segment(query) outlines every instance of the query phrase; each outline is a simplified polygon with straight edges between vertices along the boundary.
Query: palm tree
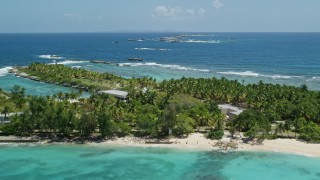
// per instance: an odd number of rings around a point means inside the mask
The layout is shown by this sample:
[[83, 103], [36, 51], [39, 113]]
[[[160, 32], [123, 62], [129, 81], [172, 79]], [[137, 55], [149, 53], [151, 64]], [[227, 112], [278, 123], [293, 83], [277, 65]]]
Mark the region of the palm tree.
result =
[[9, 114], [12, 110], [12, 108], [11, 107], [6, 105], [1, 112], [3, 115], [4, 113], [4, 116], [2, 124], [4, 124], [4, 121], [8, 120], [7, 119], [8, 112]]
[[284, 124], [284, 127], [287, 132], [287, 137], [289, 137], [289, 132], [291, 129], [292, 122], [291, 124], [291, 122], [287, 120]]
[[279, 132], [280, 133], [282, 134], [285, 130], [285, 124], [282, 122], [278, 124], [276, 128], [276, 132], [277, 136]]
[[169, 136], [172, 135], [172, 129], [174, 128], [178, 114], [177, 113], [175, 104], [169, 104], [164, 112], [163, 118], [164, 128], [168, 130], [168, 134]]

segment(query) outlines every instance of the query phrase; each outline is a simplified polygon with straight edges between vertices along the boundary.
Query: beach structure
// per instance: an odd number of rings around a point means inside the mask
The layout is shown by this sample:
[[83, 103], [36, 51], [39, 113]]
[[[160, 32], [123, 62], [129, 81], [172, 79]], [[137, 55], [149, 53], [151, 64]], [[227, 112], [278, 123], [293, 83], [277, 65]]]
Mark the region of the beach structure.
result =
[[233, 106], [229, 104], [221, 104], [217, 106], [220, 108], [220, 109], [222, 113], [223, 114], [227, 116], [227, 120], [231, 121], [235, 119], [237, 117], [243, 112], [243, 109], [241, 109], [235, 106]]
[[115, 97], [119, 99], [120, 101], [127, 102], [128, 98], [128, 93], [127, 91], [115, 90], [102, 90], [97, 92], [99, 93], [97, 94], [107, 94]]

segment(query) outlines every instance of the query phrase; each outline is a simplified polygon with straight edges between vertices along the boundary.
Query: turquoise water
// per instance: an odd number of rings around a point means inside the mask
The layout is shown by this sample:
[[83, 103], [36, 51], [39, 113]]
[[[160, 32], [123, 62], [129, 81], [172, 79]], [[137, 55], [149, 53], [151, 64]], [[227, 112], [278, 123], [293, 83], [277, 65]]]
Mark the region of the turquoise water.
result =
[[34, 81], [28, 79], [16, 77], [13, 75], [6, 75], [8, 76], [1, 77], [0, 80], [0, 88], [1, 88], [9, 92], [14, 85], [18, 85], [23, 87], [26, 89], [26, 93], [32, 95], [51, 95], [55, 94], [59, 92], [71, 92], [73, 89], [60, 86], [56, 85], [50, 84]]
[[110, 147], [79, 145], [44, 145], [40, 146], [19, 146], [15, 147], [3, 146], [0, 147], [0, 179], [208, 179], [223, 180], [227, 179], [234, 180], [238, 179], [255, 180], [271, 179], [275, 180], [280, 179], [296, 180], [307, 179], [320, 179], [320, 159], [295, 155], [275, 153], [253, 152], [238, 152], [226, 154], [217, 152], [189, 151], [160, 148], [117, 147]]
[[[39, 96], [53, 95], [59, 93], [59, 92], [68, 93], [73, 92], [71, 91], [77, 92], [78, 90], [71, 88], [61, 86], [57, 85], [40, 82], [31, 80], [25, 78], [17, 77], [11, 74], [5, 76], [0, 78], [0, 88], [6, 91], [10, 91], [14, 85], [18, 85], [24, 87], [25, 89], [25, 93], [29, 95], [41, 95]], [[88, 97], [90, 93], [84, 92], [81, 97]]]

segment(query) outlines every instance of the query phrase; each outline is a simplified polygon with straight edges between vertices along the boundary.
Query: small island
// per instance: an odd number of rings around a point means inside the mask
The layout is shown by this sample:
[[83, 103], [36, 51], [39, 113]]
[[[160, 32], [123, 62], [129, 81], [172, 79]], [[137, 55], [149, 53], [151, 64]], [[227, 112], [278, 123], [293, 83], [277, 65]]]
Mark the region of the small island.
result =
[[[130, 142], [151, 146], [157, 144], [165, 146], [182, 148], [195, 147], [202, 149], [226, 149], [273, 150], [272, 144], [279, 143], [285, 144], [289, 142], [299, 144], [292, 151], [310, 153], [302, 148], [311, 147], [312, 155], [320, 155], [315, 149], [319, 148], [318, 144], [310, 145], [299, 141], [314, 143], [320, 142], [320, 128], [319, 124], [320, 104], [320, 93], [316, 91], [309, 91], [306, 86], [297, 87], [282, 85], [267, 84], [263, 83], [244, 85], [235, 80], [211, 78], [186, 78], [166, 80], [159, 82], [152, 78], [135, 78], [127, 79], [108, 73], [100, 73], [56, 64], [52, 65], [46, 64], [34, 63], [26, 67], [17, 67], [10, 72], [25, 78], [71, 87], [79, 90], [79, 92], [67, 93], [59, 93], [53, 96], [26, 96], [22, 87], [16, 86], [10, 92], [0, 91], [1, 123], [0, 127], [1, 135], [0, 141], [9, 142], [24, 137], [26, 142], [36, 140], [50, 142], [99, 142], [123, 144]], [[88, 98], [79, 98], [82, 91], [89, 91], [92, 95]], [[266, 146], [258, 146], [265, 142]], [[111, 141], [116, 136], [117, 140]], [[281, 150], [286, 152], [285, 148]]]

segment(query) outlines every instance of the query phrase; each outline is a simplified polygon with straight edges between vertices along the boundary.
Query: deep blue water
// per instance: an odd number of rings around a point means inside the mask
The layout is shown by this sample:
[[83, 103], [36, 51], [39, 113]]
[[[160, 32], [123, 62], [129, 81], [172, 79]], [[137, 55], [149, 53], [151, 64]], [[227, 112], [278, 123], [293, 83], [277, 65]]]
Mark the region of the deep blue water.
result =
[[[153, 77], [160, 81], [164, 79], [187, 77], [225, 77], [231, 79], [237, 79], [246, 83], [253, 83], [262, 80], [269, 83], [277, 83], [298, 86], [304, 84], [314, 90], [320, 90], [320, 33], [78, 33], [72, 34], [0, 34], [0, 88], [9, 89], [12, 83], [19, 83], [24, 80], [16, 80], [13, 76], [7, 77], [8, 66], [27, 65], [33, 62], [53, 63], [54, 61], [68, 65], [103, 72], [111, 72], [126, 77]], [[115, 66], [89, 63], [90, 60], [104, 60], [129, 66]], [[178, 43], [162, 42], [158, 40], [162, 37], [175, 36], [182, 35]], [[142, 58], [144, 62], [134, 62], [126, 60], [133, 57]], [[41, 84], [31, 86], [36, 88], [47, 87]], [[56, 60], [44, 55], [57, 55]], [[9, 77], [11, 84], [6, 83]], [[132, 39], [141, 41], [127, 41]]]

